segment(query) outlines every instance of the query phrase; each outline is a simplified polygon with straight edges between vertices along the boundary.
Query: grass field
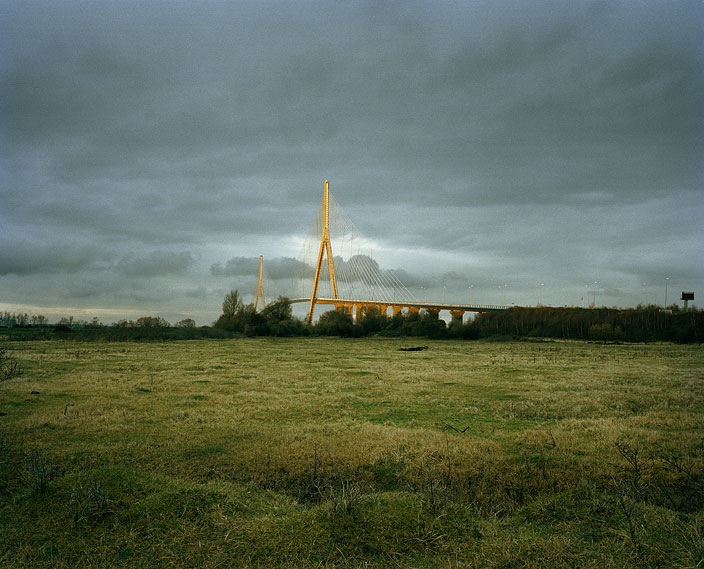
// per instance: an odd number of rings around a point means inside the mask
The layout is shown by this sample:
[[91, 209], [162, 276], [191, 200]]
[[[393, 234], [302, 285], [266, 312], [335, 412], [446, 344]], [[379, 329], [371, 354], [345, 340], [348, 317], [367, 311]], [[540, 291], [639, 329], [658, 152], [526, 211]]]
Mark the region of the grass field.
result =
[[[244, 339], [156, 343], [75, 343], [67, 341], [7, 343], [24, 372], [0, 385], [0, 567], [704, 567], [704, 349], [691, 345], [601, 345], [572, 342], [470, 342], [369, 339]], [[401, 351], [420, 342], [429, 348], [421, 351]]]

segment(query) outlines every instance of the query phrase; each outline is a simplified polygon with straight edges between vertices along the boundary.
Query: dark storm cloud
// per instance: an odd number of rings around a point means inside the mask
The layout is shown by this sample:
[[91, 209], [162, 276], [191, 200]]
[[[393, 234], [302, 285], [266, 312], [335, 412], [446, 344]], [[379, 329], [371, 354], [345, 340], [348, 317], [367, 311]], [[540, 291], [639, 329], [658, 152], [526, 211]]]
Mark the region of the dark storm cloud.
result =
[[[337, 281], [341, 283], [360, 281], [367, 281], [371, 283], [392, 282], [397, 278], [404, 286], [413, 287], [427, 285], [428, 281], [420, 275], [409, 272], [403, 269], [392, 270], [380, 266], [378, 262], [365, 255], [355, 255], [346, 260], [338, 256], [334, 256], [334, 264]], [[264, 265], [264, 277], [276, 280], [299, 279], [312, 279], [315, 274], [315, 265], [304, 263], [294, 258], [283, 258], [266, 259]], [[210, 270], [211, 274], [218, 277], [258, 277], [259, 261], [258, 257], [237, 257], [228, 260], [225, 264], [217, 263], [211, 265]], [[328, 280], [327, 261], [324, 261], [324, 278]]]
[[195, 260], [192, 253], [187, 251], [178, 252], [154, 251], [144, 256], [129, 255], [123, 258], [116, 264], [115, 269], [118, 272], [128, 276], [148, 277], [149, 276], [183, 274], [192, 266]]
[[[474, 2], [455, 5], [424, 2], [289, 3], [55, 2], [6, 0], [0, 7], [0, 274], [7, 301], [22, 302], [22, 290], [54, 299], [75, 298], [82, 283], [91, 298], [149, 299], [161, 275], [171, 275], [170, 302], [188, 304], [196, 297], [217, 309], [224, 276], [235, 286], [249, 287], [263, 249], [274, 260], [265, 265], [274, 280], [289, 277], [295, 240], [302, 241], [319, 203], [323, 180], [330, 177], [336, 197], [364, 235], [399, 253], [386, 259], [408, 286], [430, 287], [429, 268], [413, 265], [413, 250], [429, 250], [428, 259], [439, 259], [433, 279], [445, 278], [459, 287], [468, 272], [503, 282], [513, 277], [536, 283], [551, 275], [581, 289], [599, 271], [638, 283], [673, 271], [701, 284], [702, 196], [704, 141], [704, 10], [699, 2]], [[76, 274], [76, 283], [58, 284], [44, 294], [32, 274]], [[101, 296], [102, 277], [110, 281], [112, 294]]]
[[[297, 274], [303, 274], [310, 276], [315, 272], [315, 268], [293, 258], [284, 257], [280, 258], [267, 259], [265, 265], [264, 269], [268, 277], [277, 280], [288, 279]], [[259, 257], [236, 257], [228, 260], [225, 264], [217, 263], [211, 265], [210, 272], [215, 276], [221, 277], [244, 276], [258, 276], [259, 266]]]
[[4, 245], [0, 249], [0, 275], [19, 275], [46, 274], [59, 272], [74, 273], [88, 269], [101, 259], [101, 253], [97, 248], [89, 246], [82, 246], [75, 248], [69, 246], [41, 245], [24, 241], [16, 241], [4, 240]]

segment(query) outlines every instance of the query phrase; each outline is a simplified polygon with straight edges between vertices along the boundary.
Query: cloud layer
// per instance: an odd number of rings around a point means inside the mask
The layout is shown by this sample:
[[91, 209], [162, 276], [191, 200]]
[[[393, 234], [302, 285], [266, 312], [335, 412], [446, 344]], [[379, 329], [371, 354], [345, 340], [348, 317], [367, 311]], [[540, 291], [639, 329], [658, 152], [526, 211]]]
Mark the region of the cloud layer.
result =
[[258, 256], [264, 253], [271, 278], [281, 281], [301, 249], [328, 177], [338, 201], [363, 234], [375, 244], [374, 256], [383, 270], [394, 268], [418, 295], [466, 298], [470, 285], [474, 301], [535, 304], [538, 288], [551, 304], [579, 303], [590, 286], [610, 304], [634, 305], [663, 288], [665, 275], [673, 288], [699, 290], [703, 281], [704, 83], [703, 9], [700, 2], [489, 2], [450, 4], [411, 2], [304, 3], [51, 2], [5, 1], [0, 9], [0, 201], [0, 302], [59, 310], [76, 308], [193, 315], [202, 323], [216, 317], [224, 293], [235, 286], [253, 296]]

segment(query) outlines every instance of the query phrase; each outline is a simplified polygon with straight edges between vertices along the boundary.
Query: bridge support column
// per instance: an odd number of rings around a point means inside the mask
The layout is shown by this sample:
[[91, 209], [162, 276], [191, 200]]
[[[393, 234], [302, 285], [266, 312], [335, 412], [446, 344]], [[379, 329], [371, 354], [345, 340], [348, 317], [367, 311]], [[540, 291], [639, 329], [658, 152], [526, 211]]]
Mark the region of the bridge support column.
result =
[[409, 306], [408, 309], [408, 313], [411, 314], [418, 314], [420, 310], [420, 307], [414, 306]]
[[464, 310], [456, 309], [454, 310], [450, 310], [450, 313], [452, 317], [452, 321], [462, 323], [463, 320]]
[[360, 320], [364, 313], [364, 309], [365, 305], [361, 304], [354, 304], [354, 309], [355, 309], [353, 317], [354, 321], [356, 322]]
[[387, 314], [387, 312], [388, 306], [384, 305], [377, 305], [377, 307], [381, 316], [386, 316]]
[[396, 316], [402, 313], [403, 309], [403, 306], [397, 305], [392, 305], [392, 312], [393, 316]]
[[427, 308], [426, 310], [428, 314], [432, 316], [434, 319], [438, 319], [440, 310], [439, 309], [431, 308]]

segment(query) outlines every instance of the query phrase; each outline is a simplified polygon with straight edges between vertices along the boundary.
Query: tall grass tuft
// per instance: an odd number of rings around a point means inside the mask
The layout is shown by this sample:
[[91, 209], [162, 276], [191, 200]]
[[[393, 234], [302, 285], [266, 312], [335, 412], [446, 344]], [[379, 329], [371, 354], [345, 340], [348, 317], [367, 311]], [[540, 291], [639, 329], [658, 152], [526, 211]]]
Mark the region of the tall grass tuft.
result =
[[56, 476], [56, 469], [53, 463], [48, 459], [43, 451], [34, 451], [25, 455], [22, 473], [24, 477], [29, 483], [34, 492], [39, 494], [43, 494], [47, 491], [50, 481]]

